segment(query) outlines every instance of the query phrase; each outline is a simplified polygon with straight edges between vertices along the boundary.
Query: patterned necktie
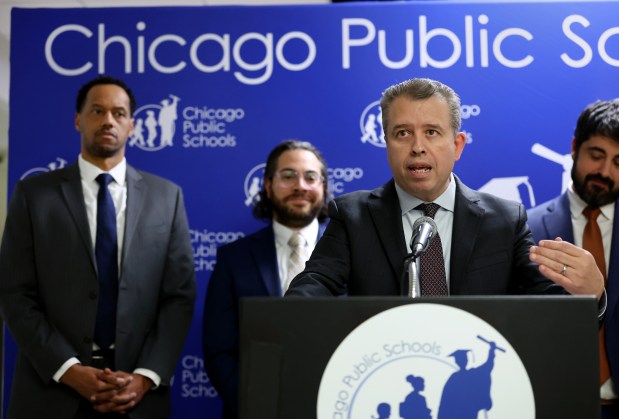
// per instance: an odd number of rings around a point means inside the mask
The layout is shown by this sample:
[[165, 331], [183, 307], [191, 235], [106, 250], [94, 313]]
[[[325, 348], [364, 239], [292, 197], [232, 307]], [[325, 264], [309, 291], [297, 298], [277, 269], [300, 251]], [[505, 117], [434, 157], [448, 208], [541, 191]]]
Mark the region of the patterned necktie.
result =
[[[448, 295], [445, 270], [445, 263], [443, 255], [441, 240], [437, 230], [427, 249], [420, 257], [420, 288], [422, 296], [441, 296]], [[431, 203], [429, 204], [422, 204], [416, 208], [423, 210], [426, 216], [433, 218], [440, 207], [438, 204]]]
[[[606, 287], [606, 268], [601, 231], [597, 222], [597, 218], [601, 212], [600, 208], [587, 207], [582, 212], [588, 220], [583, 235], [583, 248], [587, 250], [593, 255], [597, 265], [604, 277]], [[610, 378], [610, 373], [605, 344], [605, 329], [604, 325], [600, 329], [599, 335], [600, 363], [600, 384], [602, 384]]]
[[100, 186], [97, 201], [97, 222], [95, 252], [97, 264], [99, 284], [99, 295], [95, 331], [95, 341], [100, 348], [107, 349], [114, 343], [116, 319], [116, 313], [118, 290], [118, 251], [116, 217], [116, 213], [114, 205], [108, 186], [113, 179], [110, 174], [102, 173], [96, 179]]
[[293, 278], [299, 273], [303, 271], [307, 259], [306, 242], [302, 235], [298, 232], [294, 232], [291, 236], [287, 244], [291, 247], [291, 252], [287, 267], [288, 274], [285, 288], [284, 293], [288, 288]]

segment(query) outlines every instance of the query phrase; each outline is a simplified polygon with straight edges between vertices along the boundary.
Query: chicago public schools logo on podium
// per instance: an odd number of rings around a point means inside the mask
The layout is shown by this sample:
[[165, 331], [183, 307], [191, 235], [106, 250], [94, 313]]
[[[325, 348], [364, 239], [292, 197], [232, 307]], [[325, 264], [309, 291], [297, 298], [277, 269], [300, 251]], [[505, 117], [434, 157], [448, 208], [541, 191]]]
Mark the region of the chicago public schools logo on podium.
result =
[[535, 418], [534, 396], [528, 375], [518, 355], [509, 343], [498, 331], [481, 319], [463, 310], [443, 305], [420, 303], [400, 306], [383, 312], [365, 321], [347, 336], [333, 354], [323, 374], [318, 394], [317, 415], [319, 419], [395, 418], [412, 419], [478, 419], [482, 418], [519, 419]]

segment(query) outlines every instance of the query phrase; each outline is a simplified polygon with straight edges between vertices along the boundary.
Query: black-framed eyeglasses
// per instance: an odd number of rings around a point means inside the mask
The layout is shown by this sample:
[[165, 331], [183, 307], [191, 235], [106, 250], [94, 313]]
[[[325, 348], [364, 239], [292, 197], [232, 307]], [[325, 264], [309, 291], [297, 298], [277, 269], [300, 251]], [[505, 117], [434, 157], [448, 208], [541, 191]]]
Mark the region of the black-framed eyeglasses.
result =
[[[284, 188], [291, 188], [295, 186], [299, 182], [300, 174], [296, 170], [290, 169], [284, 169], [280, 171], [275, 173], [274, 173], [273, 177], [277, 177], [279, 180], [279, 185]], [[303, 180], [307, 188], [311, 189], [315, 189], [322, 185], [324, 181], [324, 177], [319, 173], [315, 171], [307, 171], [303, 173]]]

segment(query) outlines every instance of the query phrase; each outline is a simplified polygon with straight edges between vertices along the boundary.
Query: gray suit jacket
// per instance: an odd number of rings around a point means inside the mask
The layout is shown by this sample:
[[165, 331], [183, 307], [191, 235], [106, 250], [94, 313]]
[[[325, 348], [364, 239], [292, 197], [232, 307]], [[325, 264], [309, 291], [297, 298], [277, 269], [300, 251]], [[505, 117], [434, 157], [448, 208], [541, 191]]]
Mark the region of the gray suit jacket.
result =
[[[74, 164], [66, 168], [23, 180], [16, 185], [9, 207], [5, 231], [0, 252], [0, 307], [2, 315], [18, 346], [8, 418], [72, 418], [81, 397], [69, 387], [52, 380], [53, 375], [68, 358], [76, 357], [85, 365], [90, 365], [97, 303], [98, 285], [95, 257], [89, 230], [78, 165]], [[161, 417], [170, 411], [169, 382], [181, 352], [192, 317], [195, 294], [193, 255], [181, 189], [170, 182], [127, 166], [127, 202], [125, 234], [120, 271], [116, 339], [116, 369], [131, 372], [137, 367], [153, 370], [162, 378], [162, 384], [157, 390], [148, 392], [139, 405], [129, 414], [130, 418]]]
[[[402, 282], [403, 263], [408, 251], [403, 232], [401, 211], [393, 179], [383, 186], [372, 191], [360, 191], [341, 196], [330, 202], [329, 211], [330, 223], [306, 265], [305, 270], [294, 279], [286, 295], [313, 296], [344, 295], [357, 296], [406, 295], [407, 288]], [[456, 197], [451, 248], [450, 283], [450, 295], [495, 295], [537, 293], [560, 293], [565, 292], [540, 274], [536, 265], [529, 261], [529, 249], [533, 242], [522, 204], [471, 190], [456, 178]]]

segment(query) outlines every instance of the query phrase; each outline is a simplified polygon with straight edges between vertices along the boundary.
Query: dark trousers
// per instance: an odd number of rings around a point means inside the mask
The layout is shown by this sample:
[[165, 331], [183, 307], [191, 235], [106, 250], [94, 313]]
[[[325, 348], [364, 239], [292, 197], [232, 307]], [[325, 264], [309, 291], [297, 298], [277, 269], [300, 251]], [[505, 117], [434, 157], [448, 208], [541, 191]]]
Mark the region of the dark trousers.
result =
[[619, 403], [615, 402], [614, 404], [608, 405], [603, 405], [601, 406], [602, 414], [602, 419], [619, 419]]

